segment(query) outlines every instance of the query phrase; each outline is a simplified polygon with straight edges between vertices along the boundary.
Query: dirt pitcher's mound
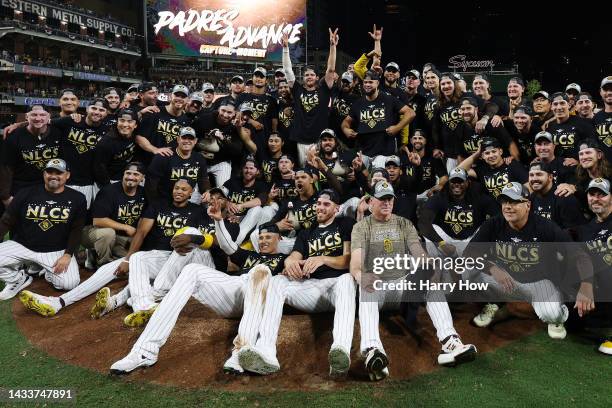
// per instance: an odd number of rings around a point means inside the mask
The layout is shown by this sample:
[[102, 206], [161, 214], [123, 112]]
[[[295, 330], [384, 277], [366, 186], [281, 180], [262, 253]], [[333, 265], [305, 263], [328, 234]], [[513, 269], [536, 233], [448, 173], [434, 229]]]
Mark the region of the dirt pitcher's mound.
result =
[[[229, 356], [239, 321], [221, 318], [192, 299], [183, 311], [171, 336], [161, 351], [157, 364], [149, 368], [133, 372], [128, 378], [185, 387], [207, 387], [241, 390], [309, 389], [313, 390], [330, 389], [367, 381], [362, 360], [359, 356], [359, 326], [356, 322], [352, 353], [352, 365], [347, 381], [337, 382], [329, 379], [327, 355], [332, 342], [332, 330], [333, 314], [308, 315], [295, 313], [283, 316], [278, 341], [278, 356], [282, 372], [267, 377], [251, 376], [232, 376], [224, 374], [221, 369], [225, 359]], [[123, 325], [123, 319], [130, 311], [124, 307], [99, 320], [90, 320], [89, 310], [95, 298], [91, 296], [50, 318], [44, 318], [24, 308], [17, 299], [13, 305], [13, 312], [19, 328], [31, 343], [51, 355], [72, 364], [89, 368], [107, 374], [111, 364], [127, 354], [143, 329], [130, 329]], [[426, 311], [421, 307], [418, 318], [422, 332], [421, 343], [404, 328], [400, 315], [381, 318], [381, 337], [390, 361], [390, 379], [405, 379], [437, 368], [437, 357], [440, 346]], [[543, 328], [528, 305], [509, 305], [518, 318], [497, 325], [492, 329], [479, 329], [470, 325], [469, 321], [478, 310], [476, 305], [451, 305], [456, 328], [463, 340], [476, 345], [480, 353], [492, 350]], [[42, 279], [37, 278], [28, 290], [47, 295], [59, 295]], [[116, 282], [111, 285], [114, 293], [127, 282]]]

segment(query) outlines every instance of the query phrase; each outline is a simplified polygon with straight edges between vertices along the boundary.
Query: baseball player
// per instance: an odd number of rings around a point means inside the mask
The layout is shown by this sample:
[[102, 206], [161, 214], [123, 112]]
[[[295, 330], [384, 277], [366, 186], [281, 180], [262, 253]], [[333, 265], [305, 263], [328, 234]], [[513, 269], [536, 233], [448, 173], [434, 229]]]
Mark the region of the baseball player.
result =
[[[581, 315], [593, 309], [592, 265], [587, 255], [578, 251], [567, 251], [562, 243], [571, 241], [570, 235], [552, 222], [530, 213], [531, 204], [527, 189], [518, 182], [506, 184], [499, 196], [503, 217], [493, 217], [484, 222], [464, 252], [464, 256], [475, 258], [482, 255], [484, 249], [474, 243], [494, 243], [495, 248], [488, 260], [488, 268], [484, 271], [474, 270], [466, 276], [466, 280], [489, 283], [488, 291], [498, 295], [503, 299], [514, 299], [527, 300], [531, 302], [538, 317], [548, 325], [548, 335], [554, 339], [563, 339], [566, 335], [564, 324], [568, 317], [568, 309], [562, 302], [562, 295], [554, 282], [554, 265], [558, 263], [557, 252], [561, 252], [567, 262], [575, 265], [581, 280], [579, 294], [575, 306]], [[480, 314], [489, 314], [492, 320], [499, 311], [498, 305], [488, 304]], [[541, 243], [556, 243], [554, 250], [547, 250]]]
[[105, 124], [109, 129], [114, 127], [117, 125], [118, 111], [119, 113], [122, 98], [121, 97], [121, 90], [117, 88], [113, 87], [108, 87], [102, 90], [102, 96], [108, 101], [109, 107], [107, 115], [105, 119]]
[[[587, 198], [589, 207], [596, 216], [591, 222], [578, 228], [578, 240], [586, 243], [586, 247], [591, 257], [595, 271], [594, 287], [596, 298], [609, 300], [610, 293], [612, 293], [612, 287], [609, 273], [612, 266], [612, 198], [610, 181], [602, 178], [591, 180], [587, 189]], [[612, 302], [597, 302], [595, 315], [599, 318], [598, 327], [610, 327], [612, 323]], [[609, 335], [600, 345], [598, 349], [602, 354], [612, 355], [612, 339]], [[591, 322], [585, 322], [587, 326]], [[593, 322], [592, 326], [598, 324]]]
[[[396, 254], [408, 253], [413, 257], [421, 257], [425, 255], [415, 228], [409, 220], [392, 214], [395, 196], [393, 188], [387, 181], [381, 181], [376, 184], [370, 203], [371, 215], [354, 225], [351, 240], [351, 255], [350, 272], [361, 287], [360, 294], [359, 315], [361, 334], [361, 351], [365, 358], [366, 369], [372, 380], [382, 380], [389, 375], [387, 358], [379, 334], [379, 308], [398, 306], [405, 294], [403, 290], [387, 290], [373, 293], [372, 274], [364, 274], [371, 270], [369, 265], [364, 265], [364, 261], [378, 255], [374, 248], [383, 248], [384, 256], [392, 257]], [[473, 360], [477, 351], [475, 345], [463, 344], [453, 325], [451, 313], [443, 293], [438, 291], [428, 291], [425, 297], [427, 311], [436, 330], [438, 338], [442, 346], [438, 359], [439, 365], [450, 365]]]
[[[198, 225], [201, 213], [200, 208], [188, 201], [193, 188], [187, 180], [181, 179], [175, 183], [172, 202], [159, 201], [150, 205], [144, 210], [126, 256], [106, 264], [99, 268], [91, 277], [69, 292], [59, 297], [46, 297], [27, 291], [21, 292], [20, 299], [24, 306], [43, 316], [54, 316], [62, 309], [98, 291], [91, 313], [92, 318], [98, 318], [125, 304], [131, 295], [128, 286], [111, 298], [109, 289], [104, 286], [110, 282], [129, 273], [137, 275], [147, 274], [144, 285], [138, 288], [146, 301], [149, 293], [148, 273], [178, 275], [171, 269], [176, 268], [180, 269], [193, 259], [194, 251], [185, 256], [174, 254], [171, 240], [178, 230], [190, 224]], [[145, 323], [136, 319], [149, 318], [145, 312], [135, 316], [129, 315], [125, 320], [126, 325], [135, 326]], [[137, 264], [130, 267], [130, 263], [135, 256], [138, 260]], [[178, 248], [179, 252], [186, 253], [188, 248]]]
[[261, 321], [257, 343], [250, 347], [245, 347], [237, 354], [242, 369], [259, 374], [269, 374], [279, 370], [280, 366], [276, 356], [276, 343], [282, 316], [283, 305], [286, 304], [308, 313], [315, 313], [335, 310], [333, 334], [333, 342], [329, 354], [330, 376], [345, 376], [350, 366], [350, 352], [353, 334], [355, 311], [355, 281], [348, 272], [350, 257], [350, 238], [354, 221], [346, 217], [336, 218], [341, 198], [334, 190], [328, 189], [319, 193], [316, 206], [317, 224], [300, 232], [292, 252], [285, 261], [285, 270], [282, 275], [272, 277], [267, 291], [263, 316]]
[[61, 156], [66, 160], [71, 170], [70, 187], [82, 193], [86, 197], [88, 210], [98, 191], [94, 178], [94, 151], [107, 130], [103, 123], [108, 107], [108, 102], [102, 98], [94, 98], [87, 108], [87, 115], [83, 121], [79, 114], [73, 117], [67, 117], [51, 120], [52, 126], [58, 128], [62, 134]]
[[0, 300], [10, 299], [32, 282], [33, 278], [17, 267], [21, 263], [30, 262], [40, 265], [46, 280], [59, 290], [69, 290], [78, 285], [80, 279], [78, 265], [73, 255], [78, 248], [81, 231], [85, 223], [86, 211], [85, 198], [76, 191], [65, 186], [70, 174], [66, 162], [61, 159], [51, 159], [43, 170], [44, 186], [36, 186], [20, 191], [11, 202], [0, 220], [0, 237], [4, 237], [8, 231], [12, 238], [0, 244], [0, 278], [6, 285], [0, 293]]
[[136, 161], [126, 165], [123, 174], [122, 182], [111, 184], [103, 188], [95, 199], [91, 210], [94, 223], [83, 228], [82, 243], [88, 250], [88, 258], [85, 268], [94, 269], [109, 262], [114, 259], [123, 257], [127, 254], [127, 250], [136, 231], [136, 227], [146, 203], [143, 187], [139, 185], [144, 179], [144, 166]]
[[115, 123], [99, 143], [94, 152], [94, 174], [96, 181], [101, 188], [111, 183], [119, 182], [123, 176], [124, 167], [134, 159], [136, 145], [134, 138], [134, 132], [137, 126], [137, 112], [131, 109], [127, 108], [119, 111], [115, 114]]
[[211, 205], [207, 213], [215, 220], [216, 236], [219, 245], [230, 257], [233, 262], [241, 266], [239, 275], [228, 275], [209, 266], [193, 264], [186, 266], [151, 318], [145, 329], [126, 357], [114, 363], [110, 369], [111, 373], [126, 374], [140, 367], [151, 366], [157, 362], [159, 350], [165, 343], [178, 319], [179, 314], [191, 296], [224, 317], [238, 316], [243, 313], [231, 357], [224, 363], [224, 371], [232, 373], [240, 373], [244, 371], [238, 361], [238, 353], [241, 348], [255, 343], [261, 318], [265, 295], [270, 276], [283, 270], [285, 255], [278, 253], [277, 249], [280, 236], [278, 229], [274, 224], [265, 224], [259, 227], [260, 252], [248, 251], [238, 247], [231, 239], [223, 223], [220, 208]]
[[161, 155], [155, 155], [151, 163], [148, 168], [145, 189], [149, 202], [159, 198], [168, 199], [176, 180], [183, 178], [191, 180], [196, 187], [190, 200], [194, 203], [199, 204], [201, 200], [201, 194], [210, 189], [210, 185], [207, 172], [206, 162], [202, 155], [195, 153], [193, 149], [196, 145], [197, 141], [195, 130], [190, 127], [184, 127], [180, 131], [176, 139], [177, 147], [173, 149], [173, 154], [169, 156]]
[[36, 185], [41, 185], [43, 180], [42, 173], [49, 160], [59, 157], [61, 136], [60, 132], [55, 128], [48, 125], [50, 116], [43, 105], [31, 105], [26, 115], [27, 126], [19, 127], [8, 136], [4, 143], [0, 171], [0, 196], [5, 206], [9, 204], [13, 196], [22, 189]]

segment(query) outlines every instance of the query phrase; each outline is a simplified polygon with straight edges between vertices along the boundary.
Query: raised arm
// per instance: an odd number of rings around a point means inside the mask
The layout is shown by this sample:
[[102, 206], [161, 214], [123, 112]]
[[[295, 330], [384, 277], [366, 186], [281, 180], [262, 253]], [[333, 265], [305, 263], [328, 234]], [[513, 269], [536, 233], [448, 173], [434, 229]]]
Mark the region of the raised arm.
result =
[[333, 32], [330, 27], [329, 31], [330, 39], [330, 48], [328, 57], [327, 66], [325, 77], [325, 81], [327, 85], [330, 89], [334, 86], [334, 76], [336, 64], [336, 49], [339, 39], [338, 31], [337, 27]]
[[289, 51], [288, 33], [283, 32], [282, 41], [283, 48], [282, 55], [282, 63], [286, 78], [289, 86], [292, 87], [295, 82], [295, 75], [293, 71]]

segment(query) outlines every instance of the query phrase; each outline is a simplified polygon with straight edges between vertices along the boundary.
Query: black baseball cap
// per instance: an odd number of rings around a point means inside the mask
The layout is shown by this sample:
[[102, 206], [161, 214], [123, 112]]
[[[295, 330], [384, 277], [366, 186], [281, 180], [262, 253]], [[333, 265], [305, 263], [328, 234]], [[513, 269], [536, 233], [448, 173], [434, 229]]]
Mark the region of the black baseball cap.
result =
[[131, 84], [126, 91], [126, 93], [138, 92], [139, 86], [139, 84]]
[[377, 72], [372, 70], [368, 70], [365, 74], [364, 77], [364, 81], [367, 77], [368, 78], [371, 80], [380, 80], [380, 76]]
[[296, 170], [295, 171], [296, 176], [298, 172], [303, 172], [307, 174], [311, 177], [313, 177], [313, 170], [309, 167], [303, 167]]
[[134, 166], [135, 168], [135, 170], [142, 174], [145, 174], [146, 168], [143, 163], [135, 161], [134, 162], [130, 162], [125, 166], [124, 171], [124, 172], [133, 168]]
[[520, 112], [529, 116], [532, 116], [533, 112], [532, 108], [528, 106], [524, 105], [519, 105], [515, 110], [515, 114]]
[[271, 222], [269, 222], [263, 224], [259, 226], [259, 234], [266, 233], [272, 233], [279, 234], [280, 236], [280, 231], [275, 223]]
[[477, 108], [478, 108], [478, 104], [477, 100], [473, 97], [469, 96], [465, 96], [461, 98], [460, 102], [460, 106], [467, 104], [471, 105]]
[[211, 195], [216, 193], [220, 194], [223, 198], [228, 199], [229, 195], [229, 191], [226, 187], [222, 186], [220, 187], [215, 187], [209, 190], [209, 194]]
[[89, 106], [97, 105], [99, 103], [106, 109], [110, 109], [110, 106], [107, 100], [104, 98], [96, 97], [98, 98], [94, 98], [88, 103], [88, 107]]
[[578, 151], [583, 150], [589, 148], [593, 148], [601, 151], [602, 150], [601, 145], [597, 139], [593, 138], [587, 138], [579, 143]]
[[490, 148], [501, 148], [502, 146], [498, 139], [490, 137], [486, 137], [482, 139], [480, 145], [482, 153], [483, 152]]
[[141, 93], [146, 92], [152, 90], [156, 90], [157, 88], [153, 82], [142, 82], [138, 87], [138, 92]]
[[340, 204], [340, 199], [339, 195], [335, 190], [331, 189], [324, 189], [319, 192], [318, 197], [327, 196], [328, 199], [338, 205]]
[[284, 154], [280, 156], [279, 161], [282, 159], [286, 159], [292, 162], [293, 163], [295, 163], [295, 161], [293, 157], [289, 155], [285, 154]]
[[35, 103], [31, 105], [26, 106], [28, 107], [27, 108], [26, 112], [30, 112], [34, 110], [34, 108], [41, 108], [41, 109], [46, 111], [46, 105], [45, 105], [41, 103]]
[[558, 98], [562, 98], [564, 101], [569, 102], [569, 99], [566, 93], [562, 92], [556, 92], [551, 96], [550, 100], [551, 102]]

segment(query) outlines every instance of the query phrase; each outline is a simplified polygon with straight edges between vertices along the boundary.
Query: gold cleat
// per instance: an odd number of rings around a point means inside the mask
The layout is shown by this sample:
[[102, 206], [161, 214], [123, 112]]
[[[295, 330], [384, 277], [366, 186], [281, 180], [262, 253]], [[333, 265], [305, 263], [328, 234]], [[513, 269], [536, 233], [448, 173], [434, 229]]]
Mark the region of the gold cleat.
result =
[[57, 311], [52, 305], [45, 301], [45, 298], [39, 295], [37, 295], [29, 291], [25, 290], [20, 293], [19, 298], [21, 302], [26, 308], [31, 310], [35, 312], [44, 317], [51, 317], [56, 315]]
[[144, 326], [148, 322], [158, 306], [155, 306], [149, 309], [132, 313], [125, 317], [124, 322], [125, 325], [131, 327], [140, 327]]

